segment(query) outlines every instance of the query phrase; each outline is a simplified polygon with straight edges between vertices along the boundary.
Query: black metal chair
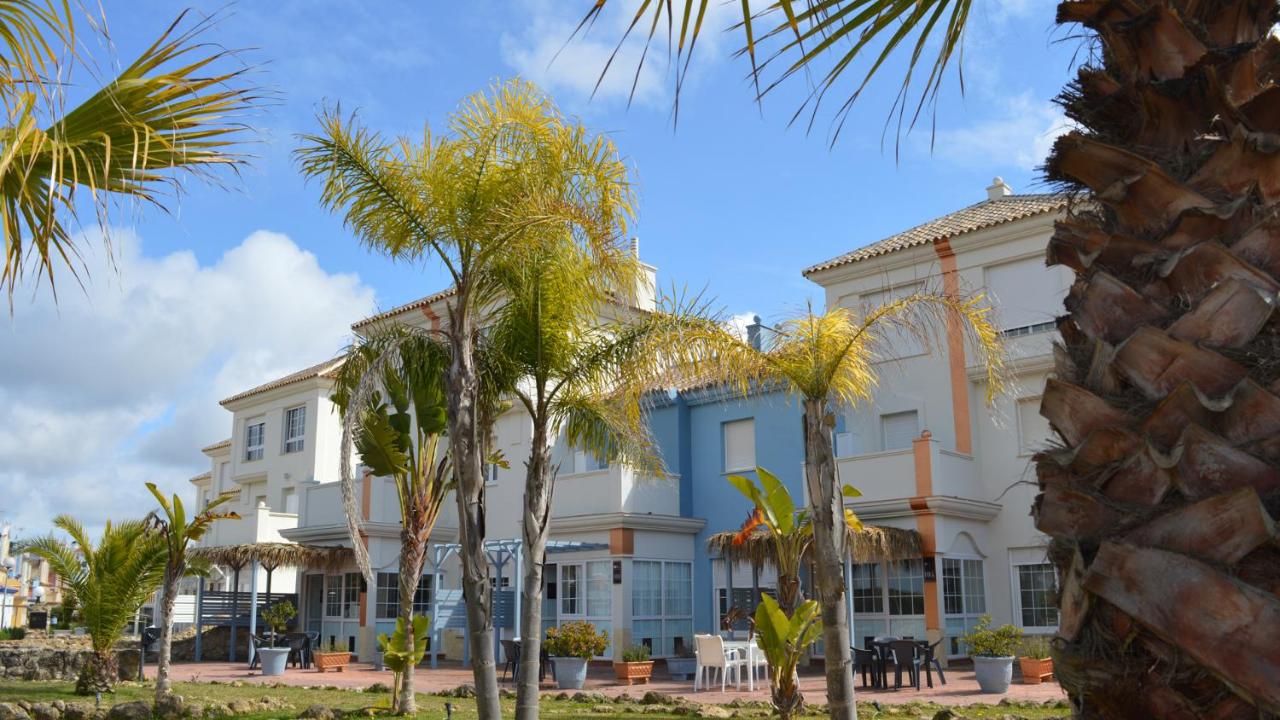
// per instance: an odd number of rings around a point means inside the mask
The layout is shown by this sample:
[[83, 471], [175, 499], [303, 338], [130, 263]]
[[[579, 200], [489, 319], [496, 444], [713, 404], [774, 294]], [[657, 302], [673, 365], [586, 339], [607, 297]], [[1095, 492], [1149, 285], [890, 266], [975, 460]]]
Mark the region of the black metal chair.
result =
[[923, 662], [923, 652], [918, 643], [910, 640], [897, 640], [890, 643], [890, 649], [894, 657], [895, 667], [895, 690], [902, 687], [902, 672], [904, 668], [908, 670], [908, 682], [918, 690], [920, 689], [920, 669]]
[[[853, 647], [854, 672], [861, 672], [863, 687], [880, 687], [880, 666], [878, 653], [872, 650]], [[868, 671], [870, 671], [870, 686], [868, 682]]]
[[259, 668], [260, 656], [259, 650], [265, 647], [270, 647], [269, 643], [264, 639], [255, 635], [250, 635], [249, 637], [252, 648], [252, 659], [249, 667], [250, 671]]
[[520, 646], [516, 641], [504, 639], [501, 643], [505, 659], [504, 672], [504, 679], [515, 676], [519, 664], [520, 650]]
[[549, 654], [545, 648], [540, 648], [539, 681], [544, 680], [549, 670], [553, 678], [555, 673], [555, 662], [551, 658]]
[[937, 651], [943, 640], [939, 640], [931, 645], [924, 641], [918, 641], [923, 654], [922, 661], [926, 676], [928, 688], [933, 688], [932, 671], [936, 669], [942, 685], [946, 685], [945, 675]]

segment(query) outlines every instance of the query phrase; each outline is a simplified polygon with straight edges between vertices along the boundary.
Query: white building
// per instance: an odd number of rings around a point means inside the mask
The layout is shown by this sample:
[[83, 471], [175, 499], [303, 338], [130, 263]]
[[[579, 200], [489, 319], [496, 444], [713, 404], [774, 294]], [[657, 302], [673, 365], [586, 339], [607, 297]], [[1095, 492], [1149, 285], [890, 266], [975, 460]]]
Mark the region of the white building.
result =
[[1067, 201], [1061, 195], [1016, 195], [997, 177], [986, 200], [807, 269], [804, 276], [824, 287], [827, 305], [867, 308], [922, 288], [987, 293], [999, 313], [1016, 381], [991, 411], [984, 403], [985, 374], [956, 328], [946, 328], [932, 348], [908, 338], [893, 338], [873, 403], [845, 413], [836, 444], [840, 479], [857, 486], [865, 495], [850, 505], [865, 522], [918, 529], [926, 546], [924, 561], [858, 566], [854, 580], [855, 638], [885, 634], [950, 638], [950, 654], [959, 654], [958, 636], [986, 612], [998, 623], [1012, 622], [1031, 632], [1050, 632], [1057, 623], [1053, 569], [1044, 558], [1047, 538], [1035, 530], [1028, 514], [1036, 493], [1030, 455], [1046, 445], [1051, 432], [1038, 411], [1042, 386], [1052, 367], [1051, 351], [1055, 322], [1073, 275], [1066, 268], [1045, 266], [1046, 245]]

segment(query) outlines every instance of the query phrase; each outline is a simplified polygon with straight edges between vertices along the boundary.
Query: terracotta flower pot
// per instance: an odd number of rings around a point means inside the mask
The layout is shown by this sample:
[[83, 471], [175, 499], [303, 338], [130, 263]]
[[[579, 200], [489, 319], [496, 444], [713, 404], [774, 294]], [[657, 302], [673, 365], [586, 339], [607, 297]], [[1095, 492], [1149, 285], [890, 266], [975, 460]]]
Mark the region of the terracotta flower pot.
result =
[[642, 661], [640, 662], [614, 662], [613, 665], [618, 682], [623, 685], [642, 684], [648, 684], [653, 668], [653, 661]]
[[1038, 684], [1053, 675], [1053, 658], [1046, 658], [1042, 659], [1030, 657], [1020, 657], [1019, 662], [1023, 684]]
[[338, 652], [313, 652], [313, 661], [317, 671], [322, 673], [329, 669], [335, 669], [339, 672], [343, 672], [345, 668], [350, 662], [350, 653], [345, 651]]

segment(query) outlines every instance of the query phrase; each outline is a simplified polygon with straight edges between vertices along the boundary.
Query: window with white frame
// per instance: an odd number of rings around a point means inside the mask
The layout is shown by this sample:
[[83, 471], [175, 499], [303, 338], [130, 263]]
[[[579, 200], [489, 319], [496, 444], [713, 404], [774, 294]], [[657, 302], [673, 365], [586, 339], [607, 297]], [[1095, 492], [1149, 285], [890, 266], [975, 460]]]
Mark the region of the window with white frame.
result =
[[852, 569], [852, 597], [855, 613], [884, 613], [884, 594], [885, 588], [883, 582], [882, 567], [880, 563], [855, 564]]
[[298, 498], [296, 488], [284, 488], [281, 493], [282, 497], [281, 507], [283, 512], [291, 514], [298, 514]]
[[1052, 564], [1045, 562], [1031, 564], [1018, 564], [1014, 565], [1015, 589], [1015, 597], [1018, 603], [1018, 614], [1019, 624], [1024, 628], [1037, 629], [1057, 627], [1059, 620], [1056, 600], [1057, 592], [1057, 581], [1055, 569]]
[[594, 451], [584, 451], [579, 454], [584, 472], [591, 472], [609, 469], [609, 463], [607, 459], [604, 455], [595, 453]]
[[[396, 619], [399, 614], [399, 578], [398, 573], [378, 573], [377, 577], [376, 600], [376, 618], [381, 619]], [[431, 605], [432, 579], [431, 575], [424, 575], [419, 578], [419, 582], [414, 595], [413, 611], [416, 615], [429, 613]]]
[[1000, 309], [1001, 329], [1005, 331], [1048, 325], [1048, 329], [1052, 329], [1052, 322], [1057, 314], [1062, 313], [1062, 299], [1066, 292], [1068, 283], [1060, 267], [1047, 267], [1042, 257], [1036, 256], [989, 266], [983, 269], [988, 296]]
[[560, 572], [559, 594], [560, 598], [560, 614], [565, 615], [577, 616], [582, 614], [581, 593], [581, 565], [575, 564], [562, 564], [559, 566]]
[[[885, 361], [921, 355], [927, 351], [924, 339], [904, 325], [890, 323], [882, 325], [877, 344], [877, 361]], [[864, 315], [888, 304], [905, 298], [923, 289], [918, 282], [907, 285], [862, 295], [857, 300], [858, 309]]]
[[306, 424], [306, 406], [299, 406], [285, 410], [284, 425], [284, 453], [301, 452], [304, 448], [304, 444]]
[[753, 470], [756, 465], [754, 419], [748, 418], [723, 423], [723, 445], [724, 449], [723, 468], [725, 472], [737, 472]]
[[482, 468], [482, 474], [486, 485], [496, 485], [498, 482], [498, 474], [499, 466], [495, 463], [485, 463]]
[[324, 613], [325, 618], [342, 618], [343, 586], [343, 575], [326, 575], [324, 579], [325, 594]]
[[612, 583], [612, 567], [610, 561], [586, 562], [586, 601], [585, 605], [586, 615], [590, 617], [611, 617]]
[[245, 461], [253, 461], [262, 459], [264, 454], [265, 432], [265, 421], [261, 419], [248, 420], [245, 429]]
[[674, 562], [634, 560], [631, 564], [632, 643], [649, 647], [653, 656], [668, 657], [678, 655], [682, 649], [692, 649], [692, 622], [693, 608], [692, 585], [692, 564], [687, 562]]
[[949, 656], [961, 656], [969, 653], [959, 638], [972, 630], [982, 615], [986, 612], [983, 561], [978, 559], [942, 558], [943, 599], [945, 620]]
[[1017, 413], [1019, 444], [1019, 455], [1030, 455], [1046, 446], [1051, 437], [1051, 429], [1047, 420], [1039, 412], [1041, 397], [1017, 399]]
[[911, 448], [915, 438], [919, 436], [919, 424], [917, 410], [905, 411], [881, 415], [882, 449], [886, 451], [905, 449]]

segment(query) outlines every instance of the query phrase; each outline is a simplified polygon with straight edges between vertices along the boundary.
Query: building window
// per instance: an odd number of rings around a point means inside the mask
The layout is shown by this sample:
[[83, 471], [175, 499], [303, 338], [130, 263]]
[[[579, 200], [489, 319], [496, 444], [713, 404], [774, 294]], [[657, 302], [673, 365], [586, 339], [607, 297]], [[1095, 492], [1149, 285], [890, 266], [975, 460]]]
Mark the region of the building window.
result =
[[1056, 601], [1057, 587], [1056, 576], [1053, 566], [1048, 563], [1015, 565], [1015, 573], [1020, 614], [1020, 624], [1025, 628], [1052, 628], [1057, 626], [1059, 621]]
[[986, 612], [983, 561], [974, 559], [942, 558], [943, 597], [948, 651], [949, 656], [963, 656], [969, 653], [959, 638], [972, 630], [982, 615]]
[[306, 410], [305, 405], [285, 410], [284, 427], [284, 453], [301, 452], [304, 448], [306, 417]]
[[1002, 330], [1018, 330], [1051, 324], [1054, 317], [1062, 312], [1064, 296], [1068, 288], [1069, 280], [1060, 268], [1046, 266], [1042, 257], [1037, 256], [1003, 263], [984, 268], [985, 284], [990, 301], [999, 307]]
[[586, 598], [586, 615], [593, 617], [611, 617], [612, 581], [612, 562], [608, 561], [586, 562], [587, 589]]
[[692, 649], [692, 564], [685, 562], [637, 561], [631, 562], [632, 584], [632, 642], [649, 648], [654, 657], [667, 657], [678, 655], [683, 649]]
[[498, 481], [498, 476], [499, 466], [494, 463], [485, 463], [482, 468], [483, 477], [486, 485], [497, 485]]
[[884, 613], [884, 586], [882, 582], [881, 567], [880, 563], [869, 563], [853, 565], [852, 588], [852, 596], [855, 613]]
[[882, 440], [882, 449], [886, 451], [905, 449], [911, 448], [913, 440], [920, 434], [917, 410], [887, 414], [881, 416]]
[[325, 586], [325, 603], [324, 616], [330, 618], [342, 618], [343, 575], [327, 575], [324, 582]]
[[[377, 578], [376, 601], [376, 618], [381, 619], [396, 619], [399, 615], [399, 580], [398, 573], [378, 573]], [[415, 615], [424, 615], [429, 614], [431, 606], [432, 580], [431, 575], [423, 575], [419, 580], [413, 603], [413, 611]]]
[[1019, 447], [1019, 455], [1030, 455], [1045, 447], [1051, 436], [1051, 430], [1048, 422], [1039, 412], [1041, 398], [1037, 397], [1017, 400], [1017, 412]]
[[890, 615], [922, 615], [924, 611], [924, 587], [923, 564], [920, 559], [892, 562], [888, 564], [888, 606]]
[[584, 467], [583, 472], [592, 472], [609, 469], [609, 462], [605, 456], [599, 455], [592, 451], [584, 451], [581, 455]]
[[560, 591], [561, 615], [581, 615], [580, 582], [580, 565], [565, 564], [560, 566]]
[[359, 609], [360, 577], [358, 573], [346, 573], [344, 577], [343, 600], [343, 613], [342, 617], [346, 619], [359, 619]]
[[723, 423], [723, 441], [724, 453], [723, 464], [725, 472], [753, 471], [756, 465], [755, 446], [754, 419], [750, 418]]
[[281, 506], [284, 513], [294, 514], [298, 514], [298, 498], [296, 489], [292, 488], [285, 488], [282, 492], [282, 501]]
[[246, 425], [245, 440], [245, 461], [251, 461], [263, 459], [265, 432], [265, 422], [260, 420], [251, 421]]

